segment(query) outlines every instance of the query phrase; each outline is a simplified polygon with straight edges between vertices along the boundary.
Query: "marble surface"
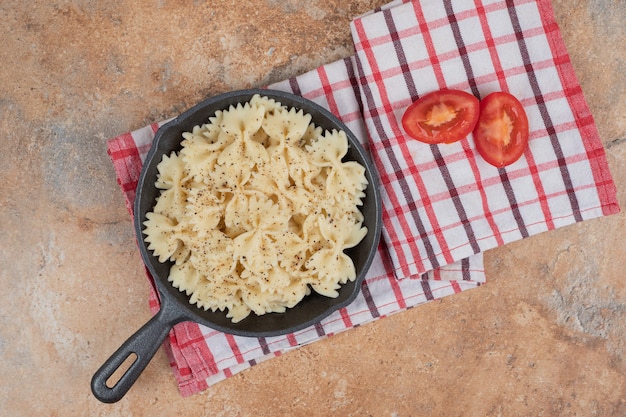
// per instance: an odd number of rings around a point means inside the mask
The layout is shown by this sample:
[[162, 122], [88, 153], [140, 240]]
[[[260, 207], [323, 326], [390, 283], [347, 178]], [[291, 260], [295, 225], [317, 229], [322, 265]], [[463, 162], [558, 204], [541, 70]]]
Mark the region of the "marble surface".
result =
[[[626, 416], [626, 244], [626, 214], [622, 213], [550, 232], [485, 253], [489, 285], [386, 318], [272, 359], [189, 398], [181, 398], [162, 349], [124, 399], [114, 405], [101, 404], [91, 394], [89, 384], [92, 374], [129, 335], [151, 317], [146, 303], [148, 291], [129, 218], [104, 146], [108, 138], [179, 113], [207, 96], [229, 90], [271, 83], [352, 54], [349, 20], [384, 1], [222, 0], [97, 1], [93, 0], [28, 1], [5, 0], [0, 3], [0, 136], [7, 145], [0, 154], [0, 277], [3, 290], [0, 296], [0, 416], [145, 416], [176, 415], [211, 416], [422, 416]], [[626, 39], [625, 34], [626, 6], [619, 0], [556, 0], [552, 3], [574, 66], [604, 142], [622, 207], [626, 207]]]

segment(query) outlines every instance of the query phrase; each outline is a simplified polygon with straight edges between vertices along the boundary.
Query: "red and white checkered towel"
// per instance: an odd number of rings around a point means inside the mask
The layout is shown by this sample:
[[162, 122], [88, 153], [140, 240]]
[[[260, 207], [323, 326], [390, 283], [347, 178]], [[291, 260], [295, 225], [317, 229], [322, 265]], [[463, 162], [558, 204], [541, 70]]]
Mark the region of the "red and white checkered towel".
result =
[[[475, 287], [485, 282], [481, 251], [546, 230], [619, 211], [614, 187], [593, 121], [573, 73], [548, 1], [540, 1], [463, 3], [464, 10], [447, 10], [441, 2], [392, 2], [384, 11], [378, 10], [354, 20], [352, 27], [357, 54], [268, 87], [299, 94], [325, 107], [342, 119], [370, 151], [379, 169], [385, 194], [384, 238], [356, 301], [314, 326], [292, 334], [269, 338], [247, 338], [226, 334], [189, 322], [176, 325], [164, 344], [182, 395], [192, 395], [223, 379], [288, 350], [420, 304]], [[523, 101], [531, 122], [531, 146], [523, 160], [501, 171], [486, 165], [476, 156], [470, 139], [444, 147], [426, 147], [405, 140], [396, 122], [413, 97], [443, 87], [465, 89], [479, 96], [495, 90], [509, 90]], [[109, 152], [130, 213], [142, 164], [160, 122], [110, 140]], [[153, 313], [159, 309], [154, 287], [149, 303]], [[415, 146], [420, 147], [416, 157], [411, 157]]]
[[[476, 0], [472, 2], [411, 2], [354, 20], [352, 26], [365, 122], [371, 139], [372, 153], [382, 177], [384, 214], [384, 235], [397, 275], [401, 277], [419, 274], [500, 245], [575, 222], [613, 213], [619, 210], [603, 146], [564, 47], [548, 0], [484, 1]], [[522, 102], [529, 118], [530, 139], [528, 150], [519, 162], [499, 170], [485, 162], [477, 153], [471, 136], [453, 144], [439, 146], [420, 143], [405, 135], [400, 120], [407, 107], [418, 97], [443, 88], [466, 90], [479, 98], [495, 91], [510, 92]]]

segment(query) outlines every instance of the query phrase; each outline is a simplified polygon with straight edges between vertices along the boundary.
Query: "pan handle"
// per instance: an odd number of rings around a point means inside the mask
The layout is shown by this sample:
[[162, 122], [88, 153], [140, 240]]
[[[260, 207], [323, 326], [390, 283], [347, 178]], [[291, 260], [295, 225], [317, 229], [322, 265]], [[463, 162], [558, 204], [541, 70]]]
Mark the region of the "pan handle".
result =
[[[157, 314], [126, 340], [96, 372], [91, 381], [92, 394], [103, 403], [113, 403], [119, 401], [129, 390], [146, 367], [174, 325], [187, 319], [184, 315], [171, 304], [165, 297], [161, 297], [161, 307]], [[132, 354], [137, 355], [133, 363], [112, 387], [107, 384], [108, 380]]]

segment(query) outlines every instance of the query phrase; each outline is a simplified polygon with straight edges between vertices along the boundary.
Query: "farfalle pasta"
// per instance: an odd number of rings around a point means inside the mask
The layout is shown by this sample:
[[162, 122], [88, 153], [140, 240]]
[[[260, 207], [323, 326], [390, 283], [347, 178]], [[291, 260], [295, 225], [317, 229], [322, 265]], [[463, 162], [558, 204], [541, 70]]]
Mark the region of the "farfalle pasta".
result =
[[258, 315], [285, 311], [298, 303], [313, 290], [323, 296], [336, 297], [341, 285], [356, 278], [354, 264], [344, 251], [358, 244], [367, 233], [360, 210], [367, 185], [364, 167], [355, 161], [341, 161], [348, 151], [348, 141], [344, 131], [327, 131], [315, 126], [310, 115], [256, 94], [249, 102], [218, 111], [205, 124], [183, 133], [182, 150], [164, 156], [159, 164], [156, 185], [161, 191], [153, 210], [146, 215], [144, 233], [150, 249], [161, 262], [172, 262], [168, 281], [190, 296], [190, 302], [206, 310], [225, 311], [233, 322], [241, 321], [252, 312]]

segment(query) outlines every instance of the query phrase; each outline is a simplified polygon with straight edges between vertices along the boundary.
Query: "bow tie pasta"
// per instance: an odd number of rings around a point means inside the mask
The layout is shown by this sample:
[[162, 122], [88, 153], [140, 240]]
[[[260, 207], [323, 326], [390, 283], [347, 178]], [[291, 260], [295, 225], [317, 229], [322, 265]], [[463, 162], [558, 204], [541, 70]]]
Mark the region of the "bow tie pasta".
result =
[[190, 302], [206, 310], [225, 311], [232, 322], [240, 322], [252, 312], [258, 315], [283, 311], [294, 306], [313, 290], [323, 296], [336, 297], [341, 285], [356, 278], [354, 263], [343, 251], [358, 244], [367, 233], [359, 207], [367, 185], [364, 167], [354, 161], [341, 162], [349, 147], [344, 131], [324, 131], [312, 123], [311, 116], [295, 109], [290, 109], [271, 99], [256, 94], [250, 101], [216, 113], [204, 124], [184, 133], [180, 151], [165, 155], [159, 164], [156, 185], [161, 191], [153, 210], [146, 215], [144, 233], [150, 249], [161, 262], [172, 262], [168, 281], [190, 296]]

